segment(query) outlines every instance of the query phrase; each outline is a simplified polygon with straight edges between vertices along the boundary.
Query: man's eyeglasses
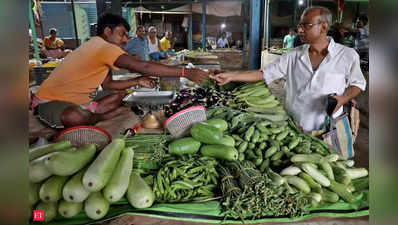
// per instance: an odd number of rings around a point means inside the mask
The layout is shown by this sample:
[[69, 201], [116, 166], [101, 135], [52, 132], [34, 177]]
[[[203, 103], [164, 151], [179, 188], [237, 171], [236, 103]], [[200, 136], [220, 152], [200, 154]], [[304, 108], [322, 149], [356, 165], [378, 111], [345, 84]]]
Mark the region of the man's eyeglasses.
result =
[[310, 23], [300, 23], [297, 25], [297, 29], [302, 28], [306, 30], [308, 30], [317, 25], [321, 24], [323, 22], [319, 22], [314, 24]]

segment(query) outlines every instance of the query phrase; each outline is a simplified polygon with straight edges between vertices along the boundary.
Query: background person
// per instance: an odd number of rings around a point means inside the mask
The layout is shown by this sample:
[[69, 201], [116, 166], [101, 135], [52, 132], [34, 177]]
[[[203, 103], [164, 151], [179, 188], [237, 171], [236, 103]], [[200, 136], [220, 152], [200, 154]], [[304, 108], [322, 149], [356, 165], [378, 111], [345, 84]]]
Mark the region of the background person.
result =
[[164, 59], [167, 57], [165, 53], [161, 47], [160, 43], [157, 37], [156, 36], [157, 32], [156, 28], [152, 26], [148, 30], [148, 34], [147, 38], [149, 51], [149, 55], [152, 60], [156, 61], [160, 61], [160, 59]]
[[221, 36], [218, 40], [217, 42], [217, 46], [220, 48], [229, 48], [229, 43], [228, 41], [226, 32], [223, 32]]
[[283, 42], [283, 48], [293, 48], [294, 46], [294, 40], [295, 38], [294, 31], [291, 27], [289, 30], [289, 33], [286, 35], [285, 36]]
[[149, 55], [148, 41], [145, 35], [145, 29], [142, 25], [137, 27], [136, 35], [135, 37], [127, 41], [127, 43], [125, 49], [127, 52], [134, 56], [138, 56], [140, 60], [148, 61], [150, 60]]
[[167, 31], [166, 30], [165, 35], [160, 41], [160, 46], [162, 50], [169, 54], [172, 53], [174, 53], [174, 48], [176, 40], [176, 37], [173, 37], [171, 31]]

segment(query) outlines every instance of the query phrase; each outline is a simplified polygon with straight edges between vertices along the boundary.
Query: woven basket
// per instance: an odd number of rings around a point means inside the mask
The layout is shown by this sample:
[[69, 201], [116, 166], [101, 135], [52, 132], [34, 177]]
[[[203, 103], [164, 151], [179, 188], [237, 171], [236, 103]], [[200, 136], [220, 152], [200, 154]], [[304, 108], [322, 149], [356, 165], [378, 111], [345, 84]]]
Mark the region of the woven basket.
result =
[[201, 106], [193, 106], [178, 112], [165, 121], [165, 126], [172, 136], [176, 138], [180, 138], [185, 136], [189, 134], [190, 132], [191, 127], [196, 123], [206, 121], [206, 118], [205, 107]]
[[59, 142], [57, 141], [67, 140], [71, 141], [73, 147], [80, 147], [86, 144], [97, 144], [97, 150], [101, 150], [110, 143], [112, 139], [110, 134], [105, 130], [101, 128], [93, 126], [77, 126], [62, 130], [55, 138], [54, 141]]

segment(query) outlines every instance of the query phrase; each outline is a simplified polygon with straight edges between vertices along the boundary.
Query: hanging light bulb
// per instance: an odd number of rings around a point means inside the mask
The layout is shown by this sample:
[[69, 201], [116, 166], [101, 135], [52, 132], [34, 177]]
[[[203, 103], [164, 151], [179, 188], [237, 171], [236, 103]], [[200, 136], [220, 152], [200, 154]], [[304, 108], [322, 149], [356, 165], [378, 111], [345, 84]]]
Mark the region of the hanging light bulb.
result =
[[298, 3], [299, 5], [303, 5], [304, 4], [304, 0], [299, 0]]
[[221, 29], [224, 29], [226, 26], [226, 24], [224, 23], [221, 24]]

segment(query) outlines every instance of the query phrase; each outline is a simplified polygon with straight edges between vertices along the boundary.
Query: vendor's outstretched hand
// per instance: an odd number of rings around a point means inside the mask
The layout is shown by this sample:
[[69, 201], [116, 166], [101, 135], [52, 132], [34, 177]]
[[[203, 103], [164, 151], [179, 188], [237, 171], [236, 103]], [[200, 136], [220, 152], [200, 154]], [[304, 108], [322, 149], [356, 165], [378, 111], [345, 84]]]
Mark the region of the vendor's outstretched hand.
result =
[[215, 80], [217, 84], [221, 86], [226, 84], [232, 81], [233, 81], [232, 78], [234, 75], [233, 73], [227, 72], [226, 73], [222, 73], [215, 75], [210, 76], [210, 78], [214, 79]]
[[206, 72], [202, 70], [198, 69], [186, 69], [185, 72], [185, 77], [192, 81], [193, 81], [200, 84], [202, 82], [207, 80], [209, 76], [209, 72]]
[[138, 80], [138, 85], [142, 86], [143, 87], [150, 88], [154, 88], [156, 86], [157, 80], [153, 78], [147, 77], [141, 77], [137, 78]]

